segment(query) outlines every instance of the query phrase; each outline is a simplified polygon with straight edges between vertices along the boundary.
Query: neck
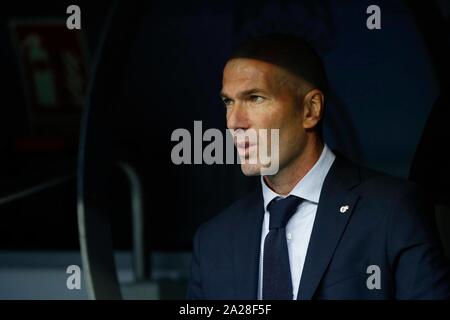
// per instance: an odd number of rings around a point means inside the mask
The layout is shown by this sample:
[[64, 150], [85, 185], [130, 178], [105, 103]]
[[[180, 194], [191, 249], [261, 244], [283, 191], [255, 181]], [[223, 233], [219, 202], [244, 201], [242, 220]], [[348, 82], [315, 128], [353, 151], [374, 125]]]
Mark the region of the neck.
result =
[[268, 187], [272, 189], [275, 192], [281, 195], [287, 195], [310, 170], [319, 159], [323, 149], [324, 145], [319, 139], [314, 137], [313, 139], [306, 144], [305, 148], [301, 154], [290, 162], [290, 163], [279, 171], [276, 175], [270, 176], [265, 176], [264, 179]]

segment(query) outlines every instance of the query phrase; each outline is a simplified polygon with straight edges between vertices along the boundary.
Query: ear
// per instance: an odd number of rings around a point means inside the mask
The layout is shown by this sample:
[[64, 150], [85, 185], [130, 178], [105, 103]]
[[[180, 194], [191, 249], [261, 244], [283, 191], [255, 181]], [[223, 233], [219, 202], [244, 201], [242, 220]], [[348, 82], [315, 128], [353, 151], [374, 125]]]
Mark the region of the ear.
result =
[[324, 96], [322, 92], [318, 89], [313, 89], [307, 93], [304, 97], [303, 120], [303, 126], [305, 130], [313, 129], [317, 125], [321, 119], [323, 115], [324, 105]]

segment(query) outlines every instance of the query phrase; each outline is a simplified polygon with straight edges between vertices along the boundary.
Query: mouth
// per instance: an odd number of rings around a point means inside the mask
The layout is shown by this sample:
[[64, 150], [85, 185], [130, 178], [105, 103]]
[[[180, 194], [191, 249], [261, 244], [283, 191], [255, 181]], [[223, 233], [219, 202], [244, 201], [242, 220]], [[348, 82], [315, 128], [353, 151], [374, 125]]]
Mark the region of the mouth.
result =
[[247, 148], [251, 145], [250, 144], [247, 140], [246, 142], [240, 143], [235, 143], [237, 148], [244, 149], [242, 148]]
[[254, 147], [256, 147], [256, 144], [254, 143], [250, 144], [248, 141], [244, 143], [236, 143], [236, 147], [240, 156], [243, 157], [248, 157], [251, 149]]

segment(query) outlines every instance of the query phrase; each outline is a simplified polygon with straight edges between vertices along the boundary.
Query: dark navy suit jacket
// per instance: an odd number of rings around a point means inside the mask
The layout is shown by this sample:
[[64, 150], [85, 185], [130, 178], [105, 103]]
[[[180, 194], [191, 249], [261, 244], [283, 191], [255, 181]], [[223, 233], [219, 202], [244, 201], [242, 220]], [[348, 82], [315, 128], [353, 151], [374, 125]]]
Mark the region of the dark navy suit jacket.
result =
[[[341, 157], [337, 156], [324, 181], [298, 292], [298, 299], [450, 299], [450, 273], [434, 223], [433, 209], [417, 186], [408, 181], [395, 178], [355, 165]], [[195, 236], [190, 280], [187, 295], [188, 299], [256, 299], [258, 282], [262, 222], [264, 214], [262, 193], [259, 189], [236, 202], [223, 212], [200, 227]], [[379, 267], [380, 288], [369, 289], [367, 282], [374, 284], [373, 271], [367, 269], [371, 264]], [[340, 208], [346, 205], [350, 208], [342, 214]]]

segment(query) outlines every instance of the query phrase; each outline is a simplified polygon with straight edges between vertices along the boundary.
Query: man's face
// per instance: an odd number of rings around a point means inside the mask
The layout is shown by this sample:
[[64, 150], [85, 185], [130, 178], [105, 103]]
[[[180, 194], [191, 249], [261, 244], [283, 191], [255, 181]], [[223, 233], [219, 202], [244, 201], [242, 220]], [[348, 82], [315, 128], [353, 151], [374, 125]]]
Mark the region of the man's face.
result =
[[[301, 98], [294, 90], [292, 85], [296, 78], [277, 66], [258, 60], [240, 58], [229, 60], [223, 72], [222, 95], [226, 108], [227, 127], [232, 131], [241, 160], [241, 168], [244, 174], [248, 176], [259, 175], [263, 166], [258, 156], [258, 151], [262, 143], [267, 143], [268, 156], [272, 159], [278, 155], [279, 172], [301, 154], [305, 143], [305, 131], [303, 127], [303, 111]], [[270, 132], [264, 138], [246, 143], [239, 143], [240, 137], [250, 131], [258, 130], [261, 129], [279, 129], [279, 155], [271, 154]], [[253, 158], [258, 158], [253, 162], [248, 160]]]

